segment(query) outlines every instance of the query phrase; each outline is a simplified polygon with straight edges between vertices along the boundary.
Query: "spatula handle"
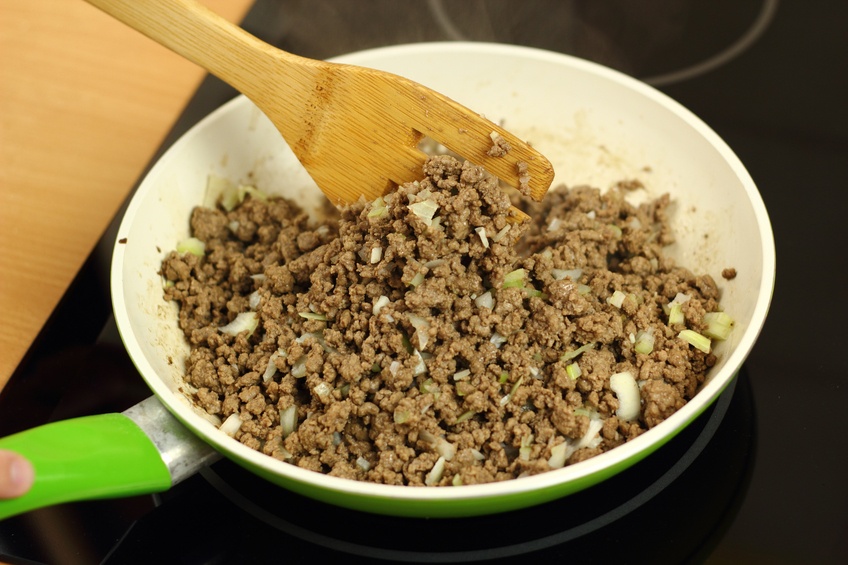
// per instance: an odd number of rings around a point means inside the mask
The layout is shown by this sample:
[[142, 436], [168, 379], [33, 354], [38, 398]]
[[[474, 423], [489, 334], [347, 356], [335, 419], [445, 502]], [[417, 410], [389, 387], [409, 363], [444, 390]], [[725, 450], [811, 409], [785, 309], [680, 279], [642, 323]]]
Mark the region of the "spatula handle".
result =
[[[281, 63], [303, 59], [272, 47], [193, 0], [85, 0], [93, 5], [164, 46], [209, 71], [252, 99], [266, 95], [270, 92], [283, 96], [287, 94], [285, 81], [279, 81]], [[298, 73], [298, 65], [292, 65], [292, 73]]]

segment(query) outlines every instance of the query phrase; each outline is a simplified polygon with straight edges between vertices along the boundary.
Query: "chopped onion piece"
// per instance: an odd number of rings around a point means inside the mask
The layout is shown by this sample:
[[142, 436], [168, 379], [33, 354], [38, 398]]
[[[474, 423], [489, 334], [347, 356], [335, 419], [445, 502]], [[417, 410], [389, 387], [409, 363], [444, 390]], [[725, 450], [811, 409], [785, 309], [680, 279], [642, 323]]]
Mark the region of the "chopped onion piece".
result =
[[614, 224], [609, 224], [608, 226], [613, 233], [616, 239], [620, 239], [622, 236], [622, 231], [620, 227]]
[[391, 301], [386, 295], [381, 295], [374, 303], [372, 307], [372, 314], [377, 315], [383, 307], [387, 305]]
[[509, 340], [495, 331], [492, 335], [489, 341], [493, 344], [498, 348], [499, 348]]
[[475, 305], [479, 308], [483, 308], [494, 309], [494, 299], [491, 291], [487, 291], [476, 298], [474, 300]]
[[308, 312], [298, 312], [299, 316], [309, 320], [323, 321], [327, 321], [327, 317], [325, 315], [306, 311]]
[[329, 396], [332, 392], [332, 387], [327, 383], [322, 381], [313, 388], [313, 392], [320, 398], [325, 398]]
[[378, 246], [371, 248], [370, 259], [370, 263], [373, 264], [378, 263], [382, 258], [383, 247]]
[[584, 406], [579, 408], [575, 408], [573, 412], [575, 416], [582, 415], [586, 416], [591, 419], [596, 419], [600, 417], [599, 413], [595, 410]]
[[386, 203], [382, 197], [377, 197], [372, 203], [369, 211], [367, 215], [368, 218], [376, 218], [381, 217], [387, 214], [388, 210]]
[[221, 194], [220, 205], [228, 212], [233, 210], [240, 202], [240, 194], [238, 188], [230, 183], [229, 185], [225, 187]]
[[459, 381], [464, 380], [468, 378], [470, 374], [470, 370], [469, 369], [465, 369], [460, 371], [459, 371], [454, 374], [453, 377], [455, 381]]
[[667, 305], [663, 306], [663, 309], [666, 314], [669, 314], [672, 308], [676, 305], [680, 305], [684, 304], [689, 301], [691, 297], [689, 295], [682, 293], [677, 293], [674, 298]]
[[396, 376], [397, 372], [401, 366], [400, 362], [396, 360], [393, 360], [389, 367], [389, 370], [392, 376]]
[[368, 218], [379, 218], [387, 215], [388, 209], [384, 206], [380, 207], [375, 207], [370, 210], [367, 215]]
[[277, 358], [286, 358], [286, 352], [281, 348], [271, 354], [265, 371], [263, 375], [263, 382], [267, 382], [270, 381], [278, 369], [275, 362]]
[[567, 352], [560, 357], [560, 361], [568, 361], [580, 355], [586, 351], [594, 348], [597, 342], [590, 342], [580, 347], [575, 350]]
[[218, 328], [219, 331], [232, 336], [236, 336], [244, 331], [248, 331], [248, 337], [252, 335], [258, 325], [258, 317], [256, 312], [244, 312], [237, 315], [235, 319], [228, 324]]
[[251, 310], [256, 310], [259, 305], [261, 301], [261, 297], [258, 290], [256, 290], [249, 295], [249, 306]]
[[452, 460], [456, 453], [456, 446], [448, 441], [443, 437], [435, 435], [427, 430], [421, 430], [419, 433], [420, 440], [430, 445], [439, 456], [447, 461]]
[[432, 486], [437, 484], [441, 479], [444, 471], [445, 463], [445, 457], [440, 457], [436, 462], [431, 470], [427, 474], [425, 478], [425, 484], [428, 486]]
[[684, 317], [680, 303], [672, 303], [668, 315], [668, 326], [676, 325], [684, 324]]
[[615, 393], [619, 403], [619, 408], [615, 411], [618, 418], [625, 421], [632, 421], [639, 417], [641, 407], [640, 390], [632, 373], [628, 372], [621, 372], [610, 375], [610, 389]]
[[570, 455], [569, 450], [569, 443], [566, 441], [551, 447], [551, 455], [547, 462], [551, 468], [561, 468], [564, 466], [568, 456]]
[[407, 410], [400, 410], [396, 409], [393, 414], [393, 419], [396, 424], [405, 424], [409, 419], [411, 413]]
[[413, 278], [410, 282], [411, 287], [416, 287], [420, 285], [424, 280], [425, 277], [423, 273], [419, 272]]
[[204, 198], [204, 206], [211, 208], [214, 208], [216, 202], [223, 194], [226, 190], [232, 190], [233, 184], [230, 180], [211, 172], [207, 177], [207, 183], [206, 192]]
[[468, 410], [462, 414], [458, 417], [455, 423], [458, 424], [468, 420], [472, 418], [476, 413], [476, 412], [472, 410]]
[[589, 294], [591, 292], [591, 288], [587, 285], [583, 284], [578, 284], [577, 289], [579, 294], [584, 296]]
[[489, 249], [489, 242], [486, 231], [485, 227], [478, 227], [474, 229], [478, 235], [485, 249]]
[[493, 242], [497, 243], [498, 242], [505, 236], [510, 229], [511, 225], [507, 224], [502, 228], [491, 238]]
[[437, 453], [447, 461], [451, 461], [455, 455], [457, 449], [455, 445], [449, 442], [445, 438], [437, 437], [434, 448]]
[[416, 330], [415, 334], [417, 335], [419, 344], [419, 350], [423, 350], [429, 342], [429, 335], [428, 331], [430, 327], [430, 323], [424, 318], [412, 313], [407, 313], [407, 316], [410, 322]]
[[229, 436], [233, 438], [239, 430], [242, 424], [242, 421], [237, 413], [233, 413], [221, 424], [220, 430]]
[[428, 226], [432, 225], [432, 219], [439, 207], [433, 199], [428, 199], [408, 205], [408, 207], [413, 214], [421, 219]]
[[634, 348], [637, 353], [646, 354], [650, 354], [653, 350], [655, 340], [653, 328], [648, 328], [650, 329], [638, 331], [634, 339]]
[[508, 395], [504, 397], [500, 400], [500, 406], [504, 406], [509, 403], [520, 385], [522, 384], [524, 376], [521, 376], [514, 384], [510, 391]]
[[253, 198], [264, 201], [267, 201], [268, 197], [264, 192], [252, 186], [240, 186], [238, 191], [242, 194], [240, 202], [242, 201], [246, 195], [250, 195]]
[[359, 456], [356, 461], [356, 464], [361, 470], [366, 472], [370, 470], [371, 466], [369, 462], [363, 457]]
[[446, 261], [443, 259], [436, 259], [427, 262], [423, 265], [429, 269], [432, 269], [439, 266], [443, 265]]
[[320, 344], [324, 345], [324, 341], [322, 333], [316, 333], [308, 332], [301, 335], [295, 339], [296, 343], [300, 343], [300, 344], [304, 343], [308, 339], [312, 339], [316, 340]]
[[190, 237], [181, 241], [177, 244], [176, 251], [183, 256], [186, 252], [202, 258], [205, 254], [205, 243], [197, 238], [195, 237]]
[[432, 394], [436, 395], [440, 392], [440, 388], [438, 384], [433, 381], [432, 378], [427, 378], [419, 387], [419, 389], [422, 394]]
[[726, 340], [729, 336], [735, 322], [729, 315], [723, 312], [711, 312], [703, 315], [703, 321], [708, 327], [703, 331], [704, 335], [717, 340]]
[[222, 207], [227, 211], [232, 211], [238, 204], [242, 203], [247, 195], [257, 199], [265, 201], [268, 197], [265, 193], [251, 186], [240, 186], [236, 187], [231, 185], [222, 192], [220, 202]]
[[691, 299], [691, 296], [683, 293], [677, 293], [674, 299], [673, 299], [671, 303], [682, 304], [686, 303], [687, 302]]
[[417, 376], [423, 374], [427, 372], [427, 367], [425, 362], [421, 354], [418, 350], [414, 350], [414, 354], [418, 359], [417, 363], [413, 370], [414, 375]]
[[294, 404], [280, 412], [280, 418], [282, 437], [285, 438], [289, 436], [297, 427], [297, 408]]
[[575, 362], [566, 366], [566, 372], [568, 376], [571, 380], [576, 380], [582, 375], [582, 371], [577, 362]]
[[576, 282], [582, 275], [582, 269], [551, 269], [551, 276], [556, 280], [562, 280], [567, 277]]
[[694, 347], [706, 353], [710, 353], [710, 347], [711, 343], [709, 338], [698, 333], [693, 330], [686, 330], [682, 330], [677, 336], [682, 339]]
[[617, 308], [621, 308], [623, 302], [626, 297], [625, 293], [619, 290], [615, 290], [611, 296], [607, 298], [607, 303], [608, 303]]
[[307, 357], [304, 355], [297, 360], [292, 367], [291, 371], [291, 375], [295, 378], [302, 378], [306, 376], [306, 365]]
[[547, 228], [548, 231], [556, 231], [559, 227], [562, 221], [558, 218], [554, 218], [549, 224]]
[[259, 282], [264, 282], [266, 279], [266, 275], [263, 273], [258, 273], [260, 274], [255, 274], [250, 277], [253, 280]]
[[519, 450], [519, 459], [525, 461], [529, 461], [532, 450], [532, 445], [535, 438], [534, 434], [530, 433], [521, 438], [521, 444]]
[[518, 287], [520, 288], [524, 286], [525, 269], [520, 268], [506, 274], [503, 283], [502, 288], [507, 288]]
[[604, 422], [600, 417], [590, 417], [588, 429], [584, 435], [574, 447], [575, 451], [584, 447], [595, 447], [600, 443], [601, 439], [598, 435], [603, 426]]
[[544, 299], [548, 296], [545, 293], [532, 287], [533, 286], [527, 286], [524, 290], [528, 298], [540, 298]]

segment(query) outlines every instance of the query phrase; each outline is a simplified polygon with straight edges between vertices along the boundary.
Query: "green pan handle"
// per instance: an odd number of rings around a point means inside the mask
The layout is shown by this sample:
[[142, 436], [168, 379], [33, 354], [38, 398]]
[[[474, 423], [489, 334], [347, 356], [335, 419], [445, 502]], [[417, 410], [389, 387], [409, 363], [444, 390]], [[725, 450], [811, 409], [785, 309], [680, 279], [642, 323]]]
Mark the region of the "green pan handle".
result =
[[71, 501], [128, 496], [164, 491], [170, 488], [172, 483], [170, 472], [153, 442], [137, 424], [124, 414], [102, 414], [51, 423], [0, 439], [0, 449], [18, 452], [30, 460], [35, 470], [35, 481], [31, 490], [20, 498], [0, 500], [0, 520], [38, 508]]

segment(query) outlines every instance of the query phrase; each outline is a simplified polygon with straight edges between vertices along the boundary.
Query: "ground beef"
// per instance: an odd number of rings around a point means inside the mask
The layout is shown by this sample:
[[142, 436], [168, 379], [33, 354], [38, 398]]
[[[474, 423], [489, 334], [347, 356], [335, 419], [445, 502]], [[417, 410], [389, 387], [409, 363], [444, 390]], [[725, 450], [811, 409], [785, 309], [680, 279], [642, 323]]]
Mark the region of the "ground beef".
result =
[[490, 135], [492, 141], [492, 145], [487, 152], [488, 156], [499, 157], [505, 156], [511, 149], [511, 145], [499, 134], [493, 131]]
[[[675, 265], [661, 250], [673, 240], [666, 218], [668, 196], [634, 207], [623, 195], [641, 186], [628, 181], [606, 193], [588, 186], [554, 190], [539, 204], [517, 194], [510, 197], [485, 170], [444, 155], [428, 160], [421, 178], [372, 203], [354, 204], [324, 223], [314, 225], [293, 202], [246, 190], [243, 202], [231, 211], [197, 208], [190, 217], [192, 235], [206, 242], [203, 257], [173, 252], [162, 262], [166, 299], [180, 303], [179, 323], [191, 345], [185, 375], [194, 402], [222, 420], [237, 418], [237, 440], [273, 457], [311, 470], [354, 479], [401, 485], [457, 485], [505, 480], [580, 461], [621, 445], [669, 417], [693, 396], [716, 358], [677, 337], [681, 329], [703, 330], [703, 314], [719, 310], [716, 282]], [[627, 421], [618, 418], [619, 400], [609, 387], [610, 374], [629, 371], [641, 386], [640, 417]], [[525, 210], [537, 223], [517, 224], [506, 221], [512, 205]], [[678, 302], [682, 320], [671, 325], [666, 309]], [[638, 335], [653, 337], [651, 349], [637, 353]]]

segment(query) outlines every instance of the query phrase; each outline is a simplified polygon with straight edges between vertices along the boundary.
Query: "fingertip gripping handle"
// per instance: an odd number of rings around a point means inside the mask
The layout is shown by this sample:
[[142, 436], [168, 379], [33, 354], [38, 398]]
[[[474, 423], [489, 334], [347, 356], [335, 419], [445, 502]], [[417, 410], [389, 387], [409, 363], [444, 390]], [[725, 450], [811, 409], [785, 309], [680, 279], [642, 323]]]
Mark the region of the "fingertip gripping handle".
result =
[[71, 501], [128, 496], [164, 491], [171, 487], [171, 476], [157, 449], [145, 433], [124, 414], [101, 414], [52, 423], [25, 431], [0, 439], [0, 448], [20, 453], [32, 463], [35, 473], [35, 481], [31, 490], [21, 497], [0, 501], [0, 520], [35, 509]]

